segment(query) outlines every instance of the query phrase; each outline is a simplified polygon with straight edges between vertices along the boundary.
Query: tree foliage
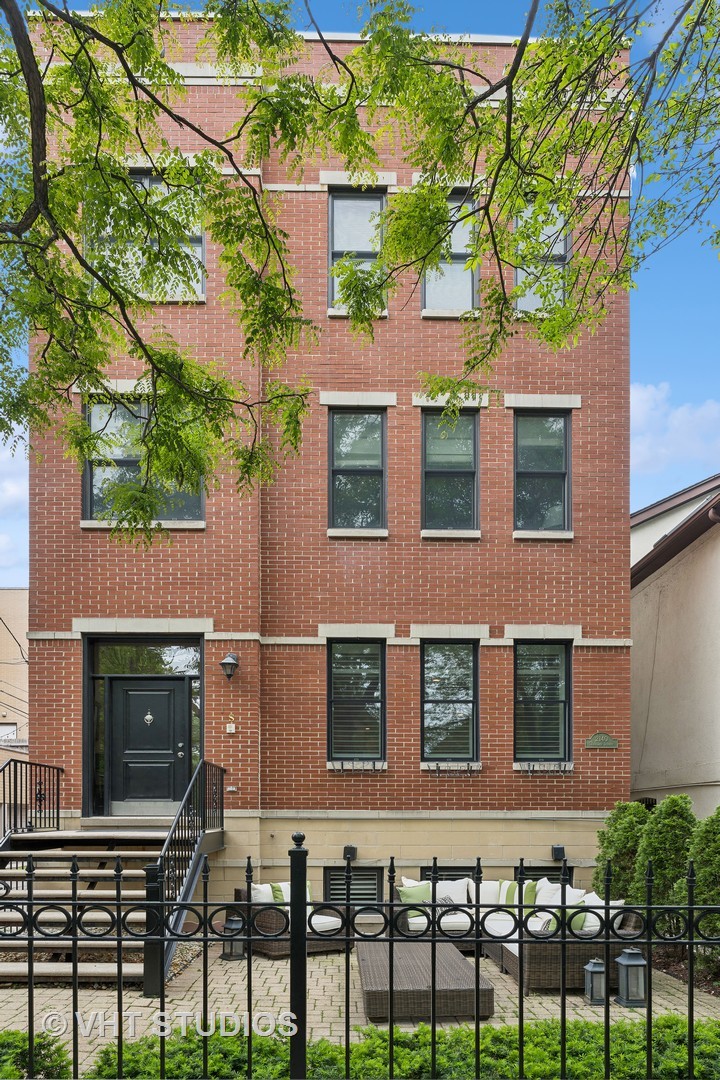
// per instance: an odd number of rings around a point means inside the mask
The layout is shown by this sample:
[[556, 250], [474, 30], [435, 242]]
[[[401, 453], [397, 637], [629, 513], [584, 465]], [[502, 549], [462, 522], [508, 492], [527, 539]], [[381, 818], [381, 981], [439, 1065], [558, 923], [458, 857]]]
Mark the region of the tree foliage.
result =
[[690, 797], [684, 794], [668, 795], [659, 802], [650, 815], [642, 833], [638, 847], [634, 874], [629, 897], [632, 903], [643, 904], [646, 898], [646, 876], [648, 864], [652, 865], [652, 888], [653, 904], [658, 905], [671, 903], [674, 885], [687, 869], [691, 839], [697, 823]]
[[[206, 487], [221, 464], [233, 469], [240, 487], [271, 478], [281, 456], [298, 448], [308, 389], [271, 374], [258, 392], [251, 364], [273, 370], [320, 333], [303, 311], [277, 203], [247, 173], [275, 147], [298, 179], [309, 161], [328, 156], [361, 183], [371, 183], [389, 144], [421, 178], [389, 199], [378, 225], [378, 257], [369, 269], [347, 258], [336, 270], [354, 328], [366, 335], [400, 282], [436, 270], [449, 253], [454, 229], [471, 224], [468, 266], [482, 271], [480, 305], [465, 317], [466, 361], [456, 373], [426, 372], [425, 392], [450, 394], [450, 407], [487, 382], [491, 363], [517, 333], [529, 333], [556, 349], [598, 326], [613, 291], [627, 287], [639, 259], [706, 215], [717, 194], [718, 11], [715, 0], [685, 0], [649, 54], [631, 62], [627, 48], [638, 41], [655, 6], [634, 2], [596, 7], [585, 0], [551, 0], [545, 11], [544, 36], [534, 40], [540, 0], [533, 1], [512, 62], [503, 72], [489, 69], [483, 52], [453, 40], [412, 31], [412, 10], [401, 0], [381, 0], [368, 8], [363, 42], [345, 56], [320, 35], [327, 63], [314, 77], [301, 68], [304, 40], [292, 29], [288, 0], [208, 0], [203, 11], [185, 17], [204, 20], [199, 54], [229, 76], [259, 72], [239, 86], [238, 120], [220, 136], [188, 109], [182, 78], [173, 64], [176, 26], [152, 0], [109, 0], [88, 16], [43, 0], [31, 19], [21, 0], [0, 0], [5, 25], [0, 26], [0, 438], [14, 440], [23, 424], [40, 431], [59, 421], [69, 452], [80, 460], [108, 457], [107, 439], [90, 428], [71, 402], [73, 386], [117, 400], [105, 379], [111, 358], [130, 355], [144, 377], [150, 415], [143, 429], [140, 483], [115, 509], [119, 525], [149, 529], [164, 489]], [[185, 241], [198, 223], [221, 249], [227, 301], [237, 319], [248, 367], [247, 381], [230, 378], [221, 356], [190, 349], [155, 323], [152, 300], [160, 294], [191, 294], [202, 268]], [[572, 259], [565, 268], [549, 259], [548, 220], [573, 233]], [[35, 369], [29, 374], [13, 362], [28, 335], [38, 342]], [[519, 321], [515, 301], [532, 285], [540, 299], [539, 309]], [[139, 164], [163, 180], [161, 186], [139, 189], [131, 170]], [[650, 191], [639, 190], [631, 212], [627, 196], [631, 169]], [[180, 132], [195, 141], [191, 157], [180, 151]], [[461, 186], [465, 196], [449, 207], [447, 195]], [[529, 274], [515, 285], [512, 271], [520, 266]]]
[[640, 802], [617, 802], [606, 820], [605, 827], [598, 832], [598, 852], [597, 861], [592, 880], [592, 887], [600, 896], [604, 896], [606, 865], [610, 861], [612, 871], [611, 886], [611, 899], [624, 899], [630, 894], [640, 840], [649, 817], [648, 809]]

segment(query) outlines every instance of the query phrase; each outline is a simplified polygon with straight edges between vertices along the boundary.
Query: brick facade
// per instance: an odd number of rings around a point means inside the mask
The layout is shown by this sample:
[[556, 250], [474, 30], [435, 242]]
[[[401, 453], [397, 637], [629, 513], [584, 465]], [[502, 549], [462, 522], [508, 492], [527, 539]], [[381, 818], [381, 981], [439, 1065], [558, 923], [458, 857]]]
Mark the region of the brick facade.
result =
[[[306, 312], [323, 330], [317, 347], [287, 357], [286, 378], [308, 377], [314, 391], [300, 457], [288, 461], [274, 485], [241, 500], [225, 475], [206, 498], [205, 528], [171, 530], [171, 539], [146, 548], [116, 542], [103, 528], [82, 526], [81, 478], [52, 437], [38, 438], [31, 470], [31, 752], [34, 759], [64, 765], [64, 802], [69, 813], [89, 812], [82, 804], [83, 638], [91, 619], [213, 620], [204, 644], [204, 755], [228, 768], [226, 802], [240, 842], [230, 844], [225, 859], [230, 878], [246, 853], [273, 863], [273, 814], [313, 830], [316, 852], [335, 862], [340, 852], [325, 846], [314, 813], [337, 814], [379, 815], [385, 828], [397, 814], [411, 832], [424, 811], [452, 812], [447, 835], [480, 812], [493, 830], [508, 813], [526, 821], [526, 848], [562, 839], [546, 822], [591, 822], [571, 854], [580, 864], [593, 858], [593, 831], [613, 802], [629, 795], [629, 588], [628, 584], [629, 362], [628, 300], [624, 294], [610, 299], [607, 318], [595, 336], [557, 354], [519, 335], [496, 365], [492, 383], [501, 393], [479, 412], [479, 539], [421, 539], [421, 410], [412, 400], [420, 370], [458, 372], [463, 358], [458, 321], [421, 318], [421, 298], [408, 279], [377, 326], [373, 344], [357, 340], [344, 319], [327, 316], [328, 192], [319, 171], [342, 167], [335, 161], [308, 164], [300, 186], [272, 156], [262, 167], [262, 183], [283, 185], [281, 222], [288, 232]], [[387, 650], [387, 769], [375, 773], [327, 769], [326, 645], [318, 628], [323, 624], [394, 624]], [[440, 774], [420, 768], [420, 649], [409, 628], [415, 624], [486, 625], [490, 631], [479, 647], [479, 736], [482, 771]], [[319, 392], [394, 392], [397, 404], [387, 408], [387, 538], [328, 538], [328, 407], [319, 403]], [[513, 768], [513, 648], [508, 626], [581, 627], [572, 651], [572, 773], [529, 774]], [[513, 539], [513, 410], [502, 403], [505, 394], [580, 395], [581, 406], [571, 410], [572, 540]], [[158, 307], [157, 316], [183, 342], [258, 388], [259, 374], [243, 365], [238, 331], [222, 302], [216, 250], [208, 243], [206, 302]], [[234, 88], [219, 84], [189, 87], [187, 108], [219, 132], [231, 126]], [[620, 740], [617, 750], [585, 749], [585, 739], [600, 729]], [[228, 650], [239, 653], [240, 672], [228, 683], [217, 665]], [[411, 169], [389, 155], [383, 167], [396, 173], [399, 185], [411, 183]], [[510, 46], [482, 46], [493, 69], [507, 62]], [[119, 360], [108, 376], [129, 379], [138, 373]], [[309, 64], [321, 63], [319, 46], [309, 42]], [[178, 137], [184, 149], [195, 149], [187, 132]], [[386, 856], [364, 848], [360, 860]], [[457, 849], [457, 859], [483, 852]], [[191, 39], [198, 27], [186, 26], [179, 29]], [[237, 733], [225, 732], [231, 716]]]

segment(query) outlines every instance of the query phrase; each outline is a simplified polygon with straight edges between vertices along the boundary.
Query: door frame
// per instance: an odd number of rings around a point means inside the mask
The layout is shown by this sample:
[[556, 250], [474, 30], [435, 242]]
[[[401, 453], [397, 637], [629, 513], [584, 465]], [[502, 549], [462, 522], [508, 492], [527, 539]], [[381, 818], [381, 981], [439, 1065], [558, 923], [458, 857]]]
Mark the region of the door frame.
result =
[[[102, 808], [95, 803], [95, 743], [93, 647], [99, 643], [114, 644], [187, 645], [198, 646], [200, 651], [199, 675], [187, 678], [198, 678], [200, 683], [200, 757], [204, 755], [205, 683], [204, 676], [204, 639], [202, 635], [105, 634], [83, 635], [82, 641], [83, 714], [82, 729], [82, 793], [81, 812], [84, 817], [112, 816], [110, 810], [111, 795], [110, 786], [109, 758], [111, 750], [110, 713], [109, 701], [106, 693], [104, 713], [104, 779]], [[119, 672], [105, 677], [109, 679], [124, 674]], [[190, 709], [189, 721], [192, 728], [192, 713]], [[154, 676], [136, 676], [141, 679]], [[156, 678], [168, 678], [166, 674]]]

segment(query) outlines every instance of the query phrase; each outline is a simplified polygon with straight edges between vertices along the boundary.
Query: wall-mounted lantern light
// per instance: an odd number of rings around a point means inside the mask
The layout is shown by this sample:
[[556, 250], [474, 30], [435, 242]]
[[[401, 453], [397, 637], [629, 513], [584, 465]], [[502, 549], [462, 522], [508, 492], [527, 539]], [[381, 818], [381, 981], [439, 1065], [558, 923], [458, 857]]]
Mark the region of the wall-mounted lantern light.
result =
[[238, 657], [236, 653], [228, 653], [224, 659], [220, 663], [223, 672], [228, 680], [232, 679], [239, 665]]

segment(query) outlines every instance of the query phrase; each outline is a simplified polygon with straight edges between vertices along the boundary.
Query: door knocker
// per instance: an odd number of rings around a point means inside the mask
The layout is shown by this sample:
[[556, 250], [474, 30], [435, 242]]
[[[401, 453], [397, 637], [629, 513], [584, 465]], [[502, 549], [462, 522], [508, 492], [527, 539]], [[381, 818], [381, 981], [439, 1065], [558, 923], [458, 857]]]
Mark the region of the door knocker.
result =
[[148, 711], [144, 718], [144, 722], [149, 726], [153, 722], [154, 718], [150, 712], [151, 711]]

